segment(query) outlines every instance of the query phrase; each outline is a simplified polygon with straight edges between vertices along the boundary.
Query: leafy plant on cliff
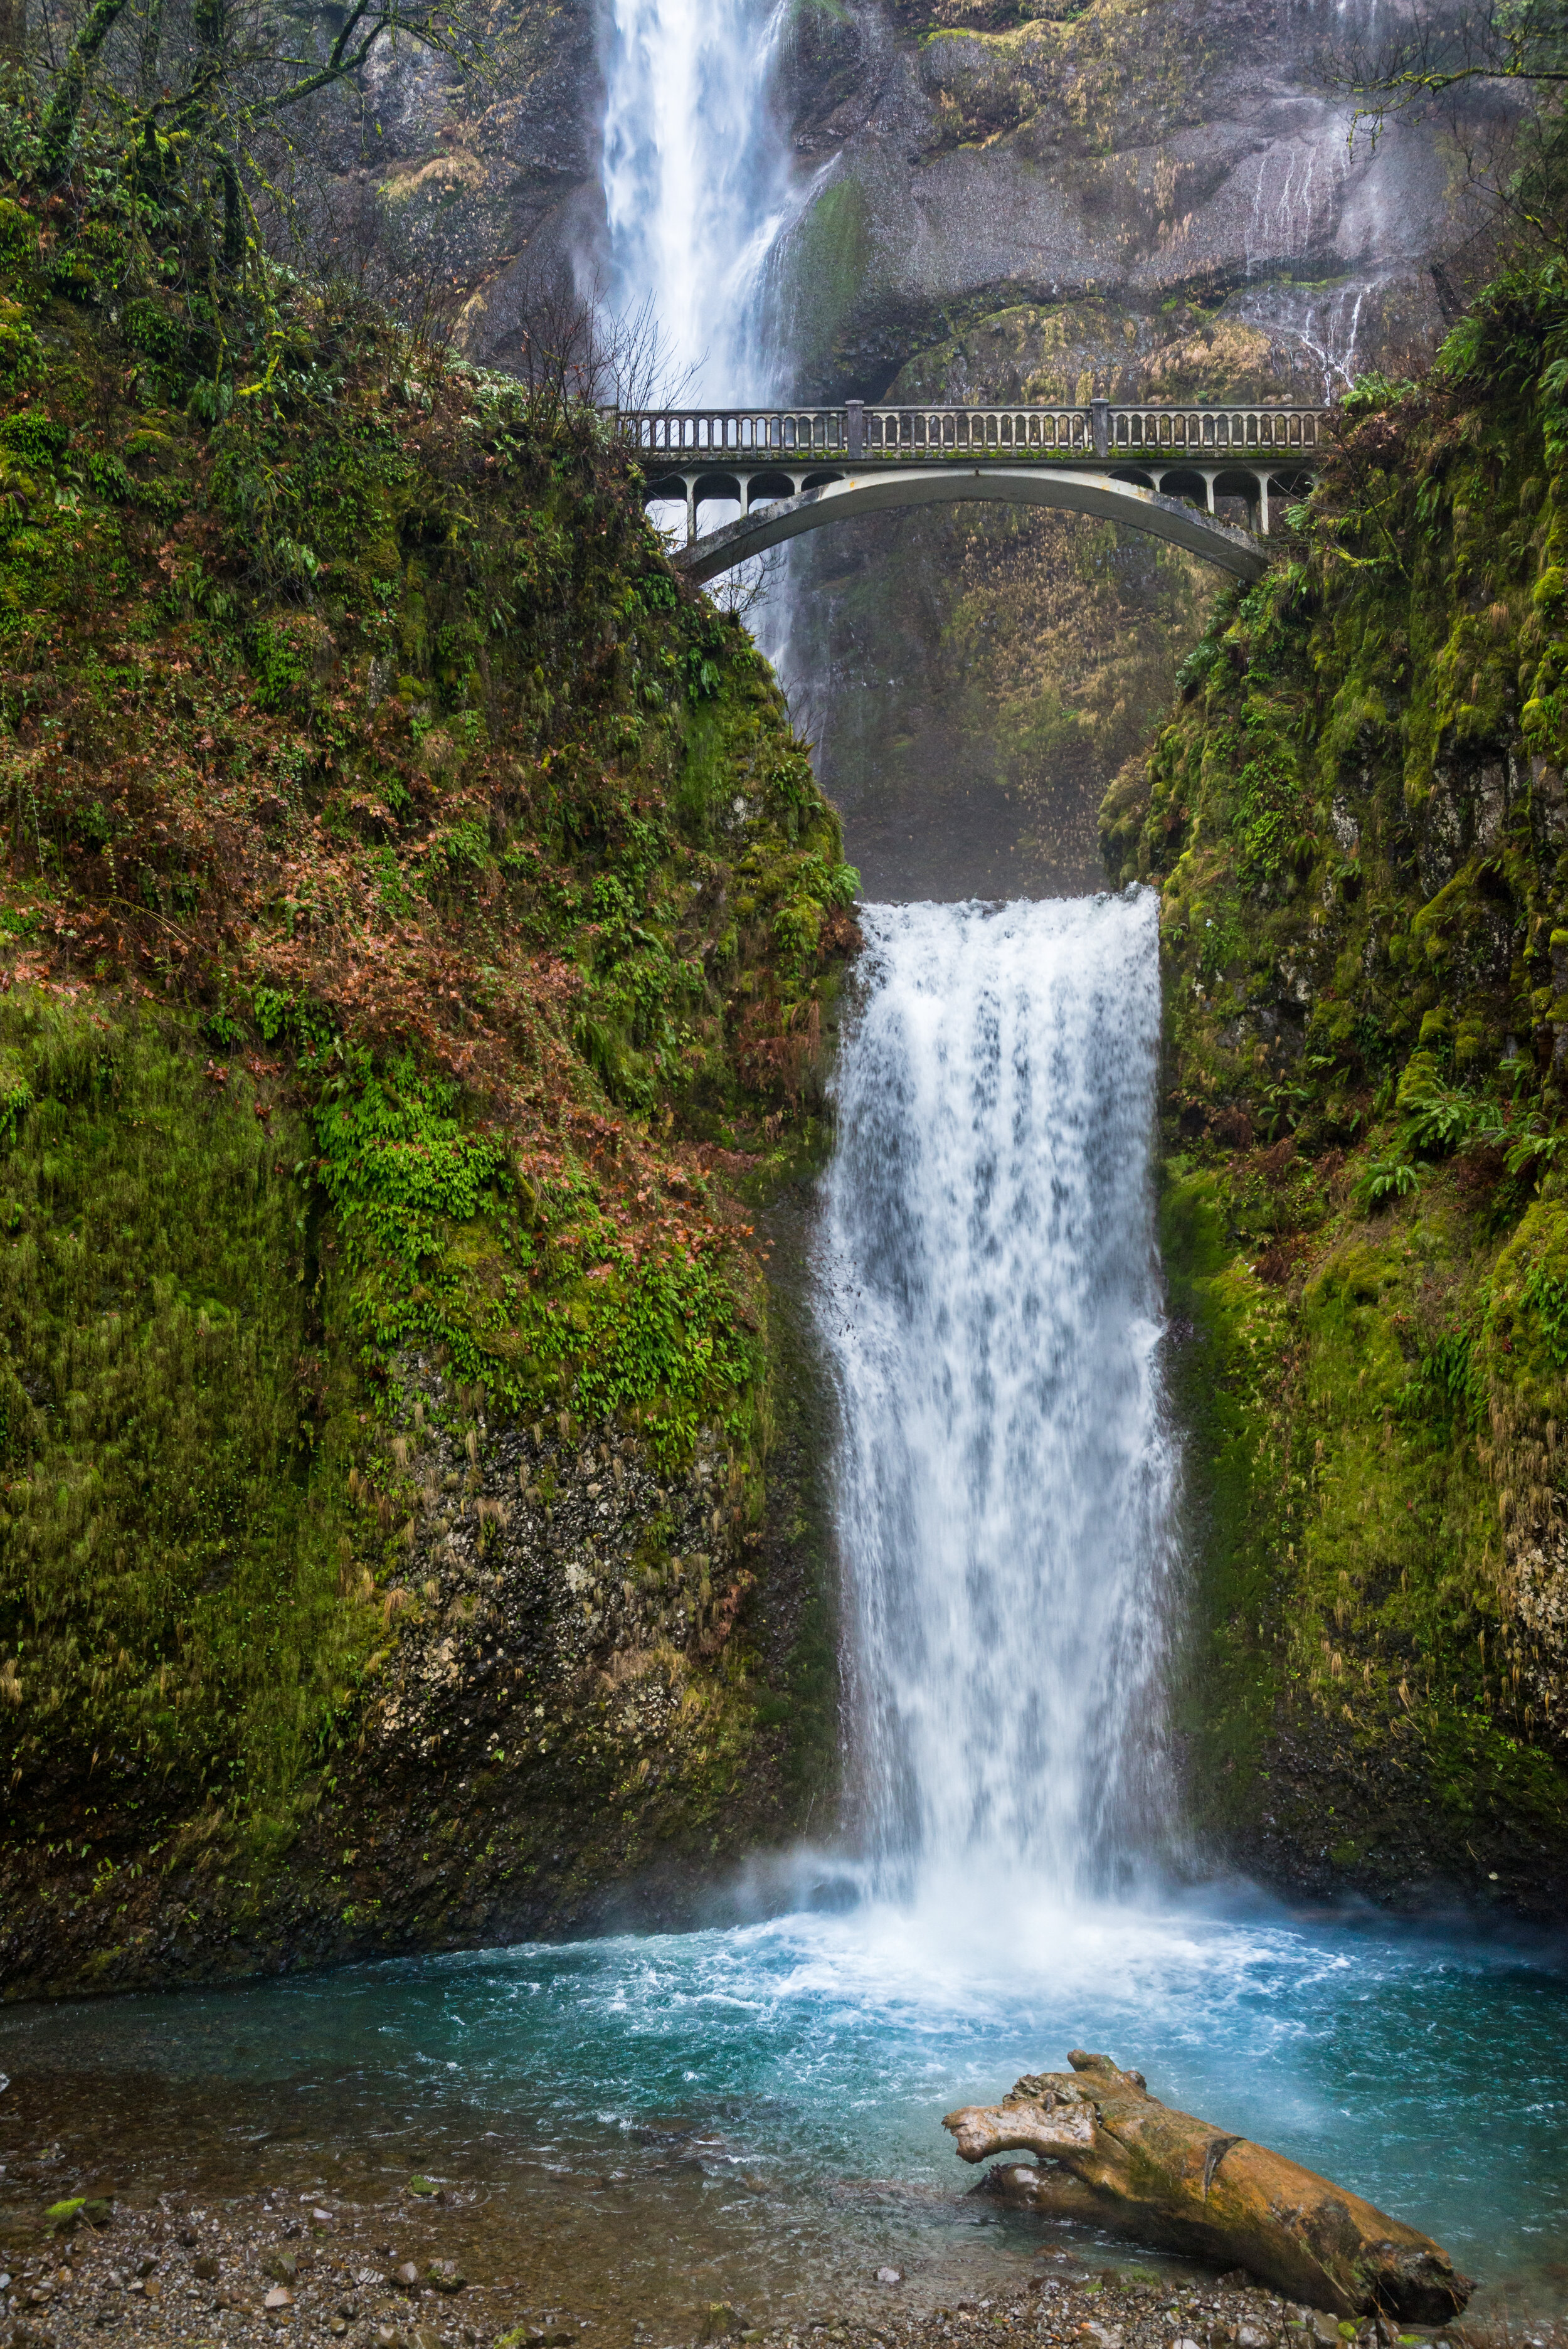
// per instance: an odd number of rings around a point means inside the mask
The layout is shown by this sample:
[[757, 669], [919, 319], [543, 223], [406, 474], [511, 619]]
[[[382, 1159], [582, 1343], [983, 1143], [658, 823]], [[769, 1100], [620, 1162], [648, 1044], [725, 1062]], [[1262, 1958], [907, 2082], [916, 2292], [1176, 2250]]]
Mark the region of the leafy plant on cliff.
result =
[[[1235, 1627], [1199, 1684], [1208, 1734], [1242, 1717], [1253, 1771], [1237, 1813], [1289, 1810], [1297, 1847], [1313, 1840], [1311, 1805], [1331, 1799], [1343, 1827], [1319, 1873], [1348, 1870], [1370, 1889], [1422, 1867], [1474, 1881], [1483, 1838], [1496, 1883], [1539, 1841], [1568, 1857], [1568, 1784], [1559, 1759], [1568, 1661], [1563, 1640], [1564, 1481], [1556, 1432], [1568, 1422], [1568, 1367], [1560, 1357], [1560, 1140], [1568, 1079], [1568, 599], [1560, 590], [1568, 530], [1568, 285], [1554, 261], [1500, 279], [1419, 384], [1363, 384], [1307, 511], [1304, 554], [1246, 594], [1225, 598], [1150, 757], [1144, 793], [1107, 804], [1111, 865], [1161, 887], [1171, 1042], [1167, 1178], [1180, 1195], [1201, 1185], [1216, 1224], [1215, 1261], [1186, 1291], [1211, 1361], [1245, 1410], [1248, 1504], [1206, 1555], [1207, 1598]], [[1278, 1350], [1224, 1355], [1223, 1330], [1269, 1311], [1279, 1320]], [[1293, 828], [1258, 829], [1271, 803]]]

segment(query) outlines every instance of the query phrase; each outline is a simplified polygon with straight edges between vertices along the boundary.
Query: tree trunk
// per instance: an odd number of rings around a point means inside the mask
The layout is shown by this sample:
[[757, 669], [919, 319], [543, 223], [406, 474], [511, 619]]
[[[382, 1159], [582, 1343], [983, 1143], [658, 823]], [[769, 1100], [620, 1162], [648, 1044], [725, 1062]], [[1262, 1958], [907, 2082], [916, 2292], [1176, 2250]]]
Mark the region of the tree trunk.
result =
[[1042, 2208], [1227, 2266], [1238, 2265], [1298, 2301], [1348, 2317], [1382, 2310], [1405, 2320], [1440, 2325], [1463, 2309], [1473, 2287], [1435, 2242], [1283, 2157], [1164, 2106], [1148, 2094], [1142, 2074], [1122, 2070], [1107, 2056], [1073, 2051], [1072, 2073], [1026, 2076], [995, 2108], [967, 2107], [944, 2117], [962, 2158], [974, 2163], [1009, 2149], [1034, 2153], [1041, 2162], [1032, 2182], [1016, 2165], [998, 2190]]
[[14, 97], [26, 57], [27, 22], [26, 0], [0, 0], [0, 88], [6, 97]]
[[90, 73], [102, 46], [122, 16], [128, 0], [97, 0], [70, 49], [46, 112], [41, 140], [46, 174], [52, 179], [65, 178], [72, 166], [71, 149]]

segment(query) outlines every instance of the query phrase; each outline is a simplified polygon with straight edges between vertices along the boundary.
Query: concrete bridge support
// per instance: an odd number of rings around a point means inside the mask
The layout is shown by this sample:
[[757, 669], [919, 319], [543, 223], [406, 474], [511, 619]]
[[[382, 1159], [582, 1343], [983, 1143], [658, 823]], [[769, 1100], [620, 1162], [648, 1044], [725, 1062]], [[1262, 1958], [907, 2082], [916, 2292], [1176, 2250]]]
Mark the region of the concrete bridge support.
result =
[[[689, 542], [673, 559], [695, 584], [704, 583], [790, 538], [861, 513], [971, 501], [1034, 504], [1116, 520], [1176, 544], [1250, 582], [1264, 574], [1269, 558], [1255, 538], [1222, 522], [1212, 511], [1216, 495], [1229, 495], [1229, 475], [1215, 467], [1213, 481], [1182, 482], [1183, 494], [1171, 495], [1154, 488], [1148, 477], [1067, 468], [942, 465], [848, 471], [807, 476], [805, 488], [787, 497], [760, 480], [749, 501], [740, 500], [738, 483], [710, 492], [746, 504], [742, 516]], [[1248, 475], [1263, 507], [1271, 477]], [[706, 480], [698, 476], [691, 496], [699, 504]], [[1178, 468], [1161, 469], [1162, 480], [1174, 481]], [[656, 497], [668, 476], [647, 491]]]
[[[1042, 468], [1032, 483], [1013, 468], [900, 468], [868, 475], [839, 466], [684, 467], [650, 476], [644, 493], [649, 502], [685, 503], [686, 550], [717, 541], [735, 531], [750, 540], [752, 519], [765, 510], [775, 512], [830, 491], [838, 493], [827, 502], [834, 513], [888, 504], [939, 502], [955, 497], [1053, 504], [1077, 511], [1110, 512], [1067, 485], [1090, 481], [1142, 493], [1168, 511], [1179, 502], [1196, 507], [1210, 519], [1197, 551], [1207, 552], [1235, 534], [1218, 522], [1218, 500], [1241, 499], [1246, 507], [1249, 528], [1254, 536], [1269, 535], [1272, 495], [1298, 484], [1295, 470], [1270, 465], [1156, 463], [1111, 465], [1103, 473]], [[701, 507], [720, 501], [739, 506], [742, 519], [702, 538]], [[1119, 517], [1139, 524], [1149, 510], [1136, 495], [1116, 503]], [[1173, 534], [1164, 523], [1150, 524], [1145, 518], [1140, 525], [1166, 537]], [[903, 490], [886, 486], [902, 479]], [[873, 494], [872, 478], [882, 485]]]
[[1288, 469], [1228, 466], [1195, 466], [1184, 464], [1169, 466], [1115, 467], [1110, 477], [1171, 497], [1201, 497], [1208, 513], [1217, 514], [1216, 498], [1242, 498], [1247, 508], [1249, 527], [1256, 535], [1267, 536], [1271, 528], [1270, 484], [1283, 479], [1288, 485], [1295, 481]]
[[690, 545], [700, 536], [700, 507], [710, 501], [738, 503], [746, 517], [759, 508], [782, 502], [842, 480], [842, 471], [820, 466], [783, 468], [769, 465], [766, 470], [724, 472], [707, 468], [663, 473], [649, 480], [644, 492], [647, 502], [683, 502], [686, 511], [686, 543]]

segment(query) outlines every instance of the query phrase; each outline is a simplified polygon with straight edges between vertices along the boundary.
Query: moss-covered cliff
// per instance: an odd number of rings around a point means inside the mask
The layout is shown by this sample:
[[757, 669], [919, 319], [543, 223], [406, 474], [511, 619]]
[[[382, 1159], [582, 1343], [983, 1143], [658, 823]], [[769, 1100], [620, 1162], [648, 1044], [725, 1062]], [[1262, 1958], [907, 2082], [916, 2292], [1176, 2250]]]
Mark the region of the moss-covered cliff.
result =
[[1164, 1212], [1181, 1390], [1191, 1422], [1197, 1637], [1185, 1702], [1197, 1812], [1244, 1863], [1293, 1884], [1400, 1898], [1436, 1884], [1516, 1910], [1559, 1914], [1568, 1885], [1568, 1581], [1562, 1452], [1568, 1418], [1568, 1164], [1562, 1155], [1568, 1063], [1568, 295], [1552, 270], [1501, 282], [1448, 341], [1439, 368], [1420, 386], [1365, 385], [1346, 406], [1338, 448], [1305, 515], [1305, 555], [1222, 608], [1183, 670], [1182, 698], [1146, 771], [1111, 792], [1102, 818], [1111, 867], [1160, 886], [1168, 1010]]
[[830, 1744], [816, 1542], [786, 1463], [754, 1201], [817, 1140], [817, 1074], [855, 878], [772, 680], [739, 627], [679, 586], [643, 515], [636, 476], [589, 412], [535, 403], [393, 330], [358, 297], [218, 265], [170, 149], [150, 190], [107, 171], [65, 195], [0, 202], [0, 919], [6, 961], [0, 1003], [0, 1975], [7, 1992], [144, 1980], [559, 1926], [656, 1877], [668, 1908], [724, 1856], [787, 1829]]

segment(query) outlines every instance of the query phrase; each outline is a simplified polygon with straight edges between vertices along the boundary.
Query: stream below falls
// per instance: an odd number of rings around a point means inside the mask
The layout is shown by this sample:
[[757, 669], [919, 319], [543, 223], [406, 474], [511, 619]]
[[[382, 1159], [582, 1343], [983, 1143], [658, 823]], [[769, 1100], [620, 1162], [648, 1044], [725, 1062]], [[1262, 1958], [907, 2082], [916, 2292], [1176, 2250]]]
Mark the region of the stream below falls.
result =
[[519, 2282], [530, 2305], [594, 2317], [598, 2349], [647, 2324], [657, 2342], [690, 2339], [703, 2307], [725, 2300], [761, 2323], [876, 2305], [879, 2266], [902, 2270], [901, 2298], [924, 2307], [1002, 2292], [1060, 2249], [1097, 2265], [1177, 2266], [973, 2198], [939, 2116], [1085, 2044], [1136, 2061], [1163, 2097], [1285, 2150], [1433, 2232], [1483, 2285], [1473, 2313], [1547, 2312], [1568, 2302], [1568, 2004], [1563, 1976], [1523, 1953], [1203, 1909], [1024, 1910], [998, 1894], [959, 1916], [875, 1903], [723, 1930], [394, 1963], [228, 1992], [7, 2012], [1, 2015], [0, 2229], [30, 2232], [55, 2191], [109, 2191], [134, 2202], [282, 2191], [287, 2199], [393, 2204], [412, 2172], [477, 2190], [442, 2238], [476, 2279]]
[[1181, 1453], [1161, 1402], [1149, 1164], [1159, 1019], [1154, 900], [1140, 894], [1068, 904], [873, 907], [839, 1076], [840, 1149], [826, 1184], [818, 1265], [819, 1321], [843, 1424], [835, 1474], [846, 1619], [846, 1821], [840, 1848], [796, 1855], [790, 1912], [700, 1931], [394, 1962], [247, 1988], [0, 2013], [0, 2229], [20, 2238], [57, 2194], [284, 2195], [393, 2206], [413, 2172], [451, 2184], [469, 2272], [594, 2322], [593, 2342], [690, 2338], [704, 2306], [723, 2300], [763, 2323], [877, 2304], [890, 2288], [924, 2306], [1004, 2291], [1043, 2255], [1173, 2267], [975, 2198], [939, 2118], [1087, 2045], [1140, 2067], [1156, 2095], [1305, 2161], [1435, 2235], [1483, 2285], [1474, 2310], [1522, 2316], [1568, 2307], [1568, 1976], [1531, 1948], [1287, 1914], [1244, 1892], [1171, 1893], [1181, 1841], [1163, 1762], [1160, 1668], [1182, 1585], [1174, 1534]]

